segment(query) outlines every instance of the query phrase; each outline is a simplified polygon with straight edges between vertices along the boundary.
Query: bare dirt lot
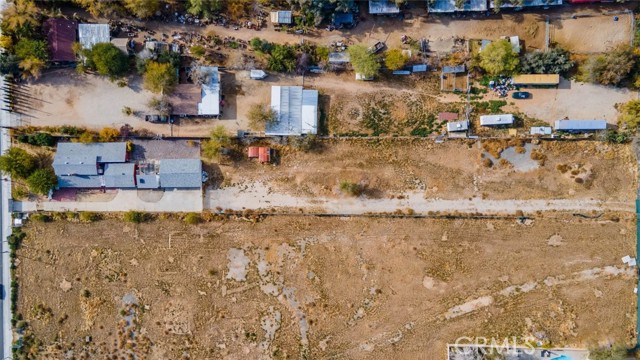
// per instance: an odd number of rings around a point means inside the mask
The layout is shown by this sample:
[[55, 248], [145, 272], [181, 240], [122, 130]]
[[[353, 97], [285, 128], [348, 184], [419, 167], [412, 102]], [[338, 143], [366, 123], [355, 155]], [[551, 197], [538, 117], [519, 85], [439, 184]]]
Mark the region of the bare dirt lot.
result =
[[447, 141], [440, 145], [430, 141], [389, 139], [363, 140], [324, 141], [316, 150], [307, 153], [280, 146], [278, 164], [274, 166], [262, 165], [254, 161], [244, 160], [224, 162], [219, 165], [221, 178], [217, 179], [217, 186], [227, 187], [232, 186], [240, 191], [254, 184], [265, 184], [271, 192], [306, 198], [343, 197], [338, 185], [343, 180], [362, 184], [366, 189], [363, 196], [371, 199], [395, 197], [411, 194], [419, 197], [443, 199], [465, 199], [473, 197], [493, 199], [593, 199], [633, 204], [635, 192], [636, 165], [630, 146], [609, 145], [591, 141], [567, 142], [544, 142], [534, 146], [518, 141]]
[[597, 220], [574, 217], [569, 214], [545, 214], [520, 225], [515, 219], [453, 220], [286, 217], [269, 217], [258, 223], [228, 220], [191, 226], [170, 218], [137, 225], [110, 219], [87, 224], [59, 220], [51, 223], [32, 223], [24, 229], [28, 234], [18, 255], [17, 275], [20, 283], [19, 311], [29, 324], [28, 330], [42, 345], [36, 358], [51, 359], [72, 356], [78, 359], [106, 359], [108, 355], [141, 359], [305, 358], [370, 359], [390, 358], [436, 359], [444, 357], [445, 345], [460, 336], [516, 336], [522, 341], [534, 339], [553, 346], [589, 346], [604, 342], [632, 343], [635, 324], [634, 271], [624, 266], [619, 258], [634, 252], [635, 220], [631, 214], [608, 214]]
[[[596, 53], [608, 51], [620, 45], [630, 45], [633, 33], [632, 24], [632, 13], [627, 14], [605, 15], [600, 15], [581, 17], [574, 19], [568, 18], [552, 20], [550, 29], [551, 33], [550, 40], [573, 53]], [[614, 21], [614, 16], [618, 17], [618, 21]]]

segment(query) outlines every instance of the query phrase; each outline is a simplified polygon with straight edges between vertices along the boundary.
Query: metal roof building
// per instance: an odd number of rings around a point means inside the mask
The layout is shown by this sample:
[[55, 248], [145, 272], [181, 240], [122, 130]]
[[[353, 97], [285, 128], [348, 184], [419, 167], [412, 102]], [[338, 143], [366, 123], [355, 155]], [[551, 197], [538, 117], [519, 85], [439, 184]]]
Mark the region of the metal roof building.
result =
[[270, 14], [270, 18], [272, 23], [277, 24], [291, 24], [292, 22], [292, 11], [272, 11]]
[[382, 15], [389, 14], [397, 14], [401, 12], [397, 5], [394, 1], [386, 0], [369, 0], [369, 13], [372, 14]]
[[429, 12], [436, 13], [449, 13], [461, 11], [487, 11], [487, 0], [465, 0], [462, 7], [458, 8], [455, 0], [436, 0], [428, 4]]
[[72, 49], [72, 45], [76, 40], [78, 27], [78, 23], [75, 21], [62, 18], [49, 18], [43, 25], [43, 29], [47, 36], [49, 49], [51, 56], [51, 60], [55, 62], [72, 62], [76, 60], [76, 56]]
[[[523, 5], [518, 5], [508, 1], [504, 1], [500, 2], [500, 8], [521, 8], [526, 7], [545, 6], [543, 7], [550, 6], [555, 6], [564, 4], [562, 0], [524, 0]], [[495, 8], [495, 4], [494, 0], [490, 0], [489, 8], [493, 9]]]
[[466, 67], [463, 63], [462, 65], [452, 66], [444, 66], [442, 69], [442, 73], [462, 73], [466, 71]]
[[606, 120], [557, 120], [555, 123], [555, 131], [579, 132], [583, 132], [605, 130], [607, 129], [607, 124]]
[[272, 86], [271, 103], [271, 107], [277, 114], [276, 120], [266, 124], [265, 135], [275, 135], [280, 136], [310, 134], [316, 134], [318, 125], [318, 90], [305, 90], [300, 86]]
[[159, 163], [159, 174], [160, 186], [164, 188], [200, 188], [202, 185], [202, 163], [200, 159], [162, 159]]
[[100, 43], [109, 43], [111, 39], [110, 36], [110, 29], [108, 24], [78, 24], [78, 37], [80, 43], [84, 49], [91, 49], [95, 44]]
[[511, 114], [501, 114], [497, 115], [485, 115], [480, 117], [480, 126], [495, 126], [508, 125], [512, 125], [514, 121], [514, 116]]
[[202, 84], [201, 91], [201, 101], [198, 105], [198, 115], [215, 116], [220, 115], [220, 77], [218, 67], [201, 67], [200, 71], [207, 74], [206, 82]]

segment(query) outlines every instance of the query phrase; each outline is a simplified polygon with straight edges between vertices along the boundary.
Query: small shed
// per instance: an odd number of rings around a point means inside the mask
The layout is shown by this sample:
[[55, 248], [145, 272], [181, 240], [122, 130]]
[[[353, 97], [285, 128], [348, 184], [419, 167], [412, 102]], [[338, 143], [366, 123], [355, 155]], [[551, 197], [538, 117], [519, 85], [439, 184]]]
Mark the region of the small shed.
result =
[[467, 131], [469, 127], [469, 123], [466, 119], [461, 121], [457, 121], [449, 122], [447, 124], [447, 131], [450, 132], [456, 132]]
[[441, 122], [446, 121], [448, 122], [453, 121], [457, 121], [459, 116], [458, 113], [450, 112], [440, 112], [438, 115], [438, 120]]
[[389, 0], [369, 0], [369, 13], [375, 15], [382, 15], [399, 14], [400, 10], [395, 1]]
[[391, 73], [394, 75], [410, 75], [411, 73], [411, 71], [409, 70], [396, 70]]
[[355, 23], [354, 17], [353, 13], [334, 13], [333, 16], [332, 22], [334, 26], [339, 27], [349, 27], [354, 25]]
[[272, 23], [277, 24], [291, 24], [292, 22], [292, 11], [286, 11], [280, 10], [282, 11], [272, 11], [270, 14], [270, 18]]
[[253, 158], [258, 158], [259, 156], [259, 147], [252, 146], [254, 147], [248, 147], [248, 158], [252, 159]]
[[262, 70], [251, 70], [250, 73], [250, 78], [254, 80], [260, 80], [264, 79], [268, 76], [266, 72]]
[[598, 131], [607, 129], [607, 124], [606, 120], [557, 120], [555, 123], [555, 131], [578, 132], [587, 132]]
[[271, 159], [272, 149], [268, 147], [259, 147], [258, 149], [259, 153], [258, 158], [260, 162], [261, 163], [265, 164], [266, 163], [271, 163]]
[[550, 127], [531, 127], [530, 132], [531, 135], [551, 135], [552, 131], [552, 128]]
[[415, 73], [422, 72], [426, 72], [428, 68], [427, 64], [418, 64], [412, 66], [412, 72]]
[[499, 114], [495, 115], [485, 115], [480, 117], [480, 126], [497, 126], [512, 125], [514, 122], [514, 116], [511, 114]]
[[520, 54], [521, 50], [520, 44], [520, 40], [518, 36], [512, 36], [508, 38], [511, 44], [512, 48], [512, 49], [516, 54]]

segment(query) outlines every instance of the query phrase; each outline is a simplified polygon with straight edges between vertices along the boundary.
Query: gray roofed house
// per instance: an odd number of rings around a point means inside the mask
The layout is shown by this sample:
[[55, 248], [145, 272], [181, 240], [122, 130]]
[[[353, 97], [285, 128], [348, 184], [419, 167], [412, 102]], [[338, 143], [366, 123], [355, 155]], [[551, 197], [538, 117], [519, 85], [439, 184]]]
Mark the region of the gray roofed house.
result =
[[137, 187], [140, 189], [156, 189], [160, 187], [160, 184], [159, 175], [155, 174], [139, 174], [136, 176], [137, 182]]
[[91, 144], [73, 143], [59, 143], [52, 163], [54, 171], [58, 178], [58, 186], [78, 188], [106, 186], [101, 178], [102, 172], [106, 163], [125, 163], [127, 159], [126, 143], [120, 142], [118, 143], [95, 143]]
[[344, 51], [342, 52], [333, 52], [329, 53], [328, 62], [329, 64], [333, 64], [337, 65], [346, 64], [350, 62], [350, 57], [348, 52]]
[[462, 65], [452, 66], [444, 66], [442, 69], [442, 73], [462, 73], [466, 71], [466, 67], [463, 63]]
[[317, 134], [318, 118], [318, 90], [305, 90], [300, 86], [272, 86], [271, 107], [277, 114], [277, 119], [268, 123], [265, 130], [266, 135], [286, 136], [290, 135]]
[[77, 175], [73, 176], [58, 176], [58, 181], [57, 186], [60, 188], [98, 188], [102, 186], [102, 182], [100, 176], [84, 175]]
[[135, 173], [135, 163], [113, 163], [111, 164], [106, 164], [104, 168], [103, 181], [105, 187], [110, 188], [136, 188]]
[[603, 130], [607, 130], [607, 124], [606, 120], [557, 120], [555, 123], [555, 131], [579, 132], [583, 132]]
[[108, 24], [78, 24], [78, 36], [79, 42], [82, 46], [83, 49], [91, 49], [95, 44], [100, 43], [109, 43], [111, 39], [110, 34], [110, 29]]
[[159, 163], [159, 176], [161, 188], [200, 188], [202, 185], [202, 163], [200, 159], [162, 159]]
[[394, 1], [386, 0], [369, 0], [369, 13], [372, 14], [382, 15], [389, 14], [396, 14], [400, 13], [400, 9]]

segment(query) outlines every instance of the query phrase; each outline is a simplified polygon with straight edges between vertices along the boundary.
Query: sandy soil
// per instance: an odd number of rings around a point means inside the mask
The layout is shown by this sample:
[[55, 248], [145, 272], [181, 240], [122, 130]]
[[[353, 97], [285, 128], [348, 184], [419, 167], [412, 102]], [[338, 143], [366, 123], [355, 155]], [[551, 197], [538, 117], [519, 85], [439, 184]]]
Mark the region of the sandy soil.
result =
[[635, 327], [634, 271], [624, 266], [619, 258], [634, 252], [635, 220], [631, 216], [596, 220], [580, 219], [567, 214], [553, 214], [519, 224], [514, 220], [437, 220], [270, 217], [256, 224], [243, 221], [212, 222], [192, 227], [171, 218], [137, 226], [110, 219], [87, 225], [60, 220], [49, 224], [34, 223], [25, 228], [28, 235], [18, 255], [17, 275], [20, 283], [19, 310], [29, 325], [27, 331], [42, 343], [38, 358], [55, 359], [72, 353], [78, 359], [102, 359], [106, 354], [117, 355], [135, 354], [138, 359], [295, 358], [379, 359], [388, 357], [432, 359], [444, 357], [445, 344], [461, 336], [518, 337], [519, 341], [536, 340], [555, 346], [589, 346], [608, 341], [631, 344]]
[[593, 53], [604, 52], [621, 45], [629, 45], [632, 38], [631, 18], [632, 14], [616, 14], [619, 20], [614, 22], [613, 15], [608, 15], [581, 17], [574, 19], [556, 19], [551, 22], [551, 42], [554, 42], [573, 53]]
[[[630, 146], [615, 146], [592, 142], [544, 142], [535, 150], [546, 158], [542, 167], [537, 161], [534, 167], [519, 171], [517, 162], [496, 158], [492, 167], [484, 167], [482, 157], [510, 147], [508, 142], [476, 142], [448, 141], [442, 144], [418, 140], [404, 141], [390, 140], [358, 140], [327, 142], [315, 152], [304, 153], [279, 146], [278, 165], [265, 166], [253, 161], [223, 162], [219, 167], [221, 178], [217, 178], [217, 186], [234, 186], [240, 189], [256, 183], [263, 183], [272, 192], [307, 198], [332, 198], [345, 196], [338, 190], [340, 181], [360, 183], [365, 189], [364, 196], [371, 199], [388, 198], [420, 193], [427, 199], [465, 199], [476, 197], [487, 199], [592, 199], [633, 204], [635, 197], [635, 161]], [[575, 177], [581, 177], [581, 183], [576, 182]], [[530, 152], [524, 155], [530, 161]], [[512, 140], [511, 145], [518, 145]]]

